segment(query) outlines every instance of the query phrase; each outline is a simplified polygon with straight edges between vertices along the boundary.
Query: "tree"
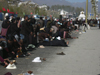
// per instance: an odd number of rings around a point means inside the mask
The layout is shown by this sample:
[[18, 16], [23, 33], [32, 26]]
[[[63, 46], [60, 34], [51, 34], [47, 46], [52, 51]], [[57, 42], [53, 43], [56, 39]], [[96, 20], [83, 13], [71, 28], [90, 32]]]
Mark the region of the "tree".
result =
[[47, 6], [47, 10], [51, 9], [49, 8], [51, 7]]

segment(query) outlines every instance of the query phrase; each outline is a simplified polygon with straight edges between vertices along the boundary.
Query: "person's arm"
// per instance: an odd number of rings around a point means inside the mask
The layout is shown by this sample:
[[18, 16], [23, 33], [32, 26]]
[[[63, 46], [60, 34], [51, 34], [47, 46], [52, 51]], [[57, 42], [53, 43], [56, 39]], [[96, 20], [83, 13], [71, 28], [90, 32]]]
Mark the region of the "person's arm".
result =
[[17, 25], [18, 29], [20, 26], [21, 22], [20, 19]]

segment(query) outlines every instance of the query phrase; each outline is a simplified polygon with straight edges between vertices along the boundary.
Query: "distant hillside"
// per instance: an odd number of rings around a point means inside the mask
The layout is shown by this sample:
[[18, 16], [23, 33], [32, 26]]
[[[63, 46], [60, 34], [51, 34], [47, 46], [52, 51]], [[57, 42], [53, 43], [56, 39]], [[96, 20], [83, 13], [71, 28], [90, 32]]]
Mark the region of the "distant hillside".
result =
[[[86, 2], [83, 2], [79, 3], [81, 2], [72, 3], [65, 0], [30, 0], [40, 5], [45, 4], [49, 6], [55, 5], [59, 4], [57, 5], [68, 5], [76, 7], [84, 7], [82, 8], [86, 9]], [[89, 2], [89, 12], [91, 12], [91, 2]], [[98, 4], [99, 6], [98, 7], [99, 9], [98, 9], [100, 13], [100, 2]], [[24, 0], [22, 1], [26, 1], [28, 0]]]

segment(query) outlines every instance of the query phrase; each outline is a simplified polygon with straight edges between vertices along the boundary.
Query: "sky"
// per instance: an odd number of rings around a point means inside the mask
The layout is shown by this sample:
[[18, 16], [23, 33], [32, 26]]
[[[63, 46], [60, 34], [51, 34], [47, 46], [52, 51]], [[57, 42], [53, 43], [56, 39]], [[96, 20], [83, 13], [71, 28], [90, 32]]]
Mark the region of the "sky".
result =
[[[67, 0], [65, 1], [74, 2], [85, 2], [86, 0]], [[91, 0], [88, 0], [89, 1]], [[99, 1], [100, 1], [100, 0], [99, 0]]]

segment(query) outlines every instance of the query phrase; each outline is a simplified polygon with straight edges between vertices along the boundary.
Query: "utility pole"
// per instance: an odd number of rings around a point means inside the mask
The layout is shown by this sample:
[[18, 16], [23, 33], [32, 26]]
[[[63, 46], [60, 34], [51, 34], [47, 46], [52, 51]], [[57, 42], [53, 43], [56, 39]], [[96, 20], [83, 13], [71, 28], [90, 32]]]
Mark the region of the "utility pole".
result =
[[88, 0], [86, 0], [86, 14], [85, 23], [87, 24], [88, 12]]

